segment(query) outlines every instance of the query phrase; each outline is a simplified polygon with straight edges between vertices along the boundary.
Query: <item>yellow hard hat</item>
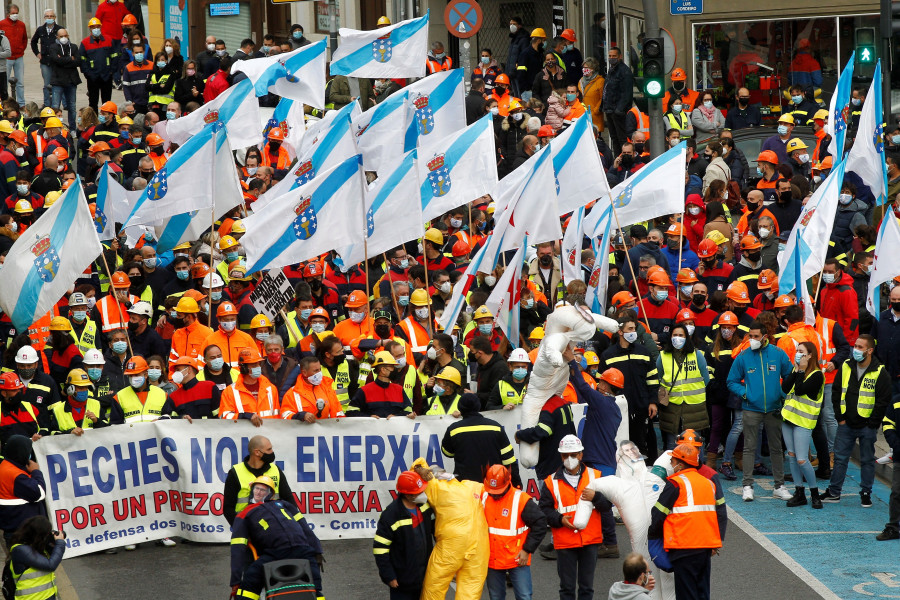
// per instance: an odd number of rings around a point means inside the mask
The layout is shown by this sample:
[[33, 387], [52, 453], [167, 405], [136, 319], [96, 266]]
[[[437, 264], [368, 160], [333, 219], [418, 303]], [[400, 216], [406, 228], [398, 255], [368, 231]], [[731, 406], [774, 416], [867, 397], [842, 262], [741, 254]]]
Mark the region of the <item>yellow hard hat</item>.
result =
[[55, 117], [56, 115], [54, 109], [49, 107], [46, 107], [41, 110], [39, 114], [40, 118]]
[[473, 317], [475, 319], [489, 318], [493, 318], [494, 316], [486, 306], [482, 305], [475, 310]]
[[599, 357], [595, 352], [591, 351], [586, 351], [583, 355], [585, 359], [588, 366], [595, 365], [599, 365]]
[[184, 314], [194, 314], [199, 312], [199, 307], [196, 301], [192, 298], [183, 296], [179, 300], [176, 306], [176, 312]]
[[95, 26], [102, 26], [102, 25], [101, 21], [97, 18], [95, 17], [90, 19], [88, 23], [88, 27], [91, 28]]
[[133, 124], [133, 120], [129, 117], [125, 116], [121, 117], [117, 117], [117, 123], [120, 125], [131, 125]]
[[33, 208], [31, 204], [28, 200], [20, 200], [15, 203], [14, 212], [22, 214], [28, 214], [33, 212]]
[[397, 366], [398, 364], [390, 352], [386, 351], [380, 351], [375, 354], [375, 359], [372, 365], [373, 368], [385, 365]]
[[272, 478], [266, 475], [262, 475], [254, 479], [251, 485], [251, 489], [254, 484], [260, 483], [267, 486], [275, 492], [278, 490]]
[[63, 125], [60, 119], [54, 115], [53, 117], [47, 119], [45, 124], [45, 128], [62, 128]]
[[63, 192], [57, 191], [52, 191], [47, 193], [44, 200], [44, 209], [51, 207], [61, 196]]
[[522, 109], [524, 108], [519, 99], [514, 97], [510, 100], [508, 108], [510, 112], [514, 110]]
[[80, 387], [90, 387], [91, 382], [86, 372], [82, 369], [75, 368], [71, 370], [68, 375], [66, 382], [68, 385], [72, 385]]
[[786, 146], [786, 152], [790, 153], [796, 150], [803, 149], [808, 149], [807, 145], [799, 138], [793, 138], [789, 140]]
[[426, 289], [417, 289], [412, 292], [410, 299], [410, 303], [416, 306], [427, 306], [431, 304], [431, 300]]
[[233, 221], [232, 228], [231, 230], [233, 234], [240, 233], [246, 233], [246, 228], [241, 219]]
[[784, 113], [778, 120], [778, 122], [781, 123], [795, 124], [795, 121], [793, 115], [789, 113]]
[[56, 316], [51, 319], [49, 327], [49, 331], [72, 331], [72, 327], [70, 321], [65, 317], [60, 316]]
[[8, 134], [12, 133], [14, 129], [12, 125], [9, 121], [4, 119], [5, 120], [0, 120], [0, 133]]
[[716, 230], [712, 230], [706, 234], [706, 239], [710, 239], [718, 245], [722, 245], [728, 242], [728, 240], [720, 231]]
[[451, 366], [445, 366], [435, 377], [436, 379], [440, 379], [452, 382], [453, 383], [458, 386], [461, 386], [461, 376], [458, 370]]
[[543, 340], [545, 333], [543, 327], [535, 327], [530, 334], [528, 339], [533, 340]]
[[392, 24], [390, 19], [386, 16], [382, 16], [378, 19], [377, 24], [379, 27], [384, 26], [388, 26]]
[[229, 249], [238, 245], [237, 239], [229, 235], [225, 235], [218, 241], [219, 249], [223, 251]]
[[546, 32], [541, 28], [535, 28], [531, 33], [530, 37], [535, 38], [535, 37], [539, 38], [543, 38], [546, 39], [547, 37]]
[[190, 250], [191, 248], [191, 243], [189, 242], [184, 242], [174, 247], [173, 250]]
[[250, 325], [250, 329], [254, 329], [264, 327], [273, 327], [271, 320], [264, 314], [258, 314], [252, 318]]
[[444, 241], [443, 235], [441, 231], [435, 228], [430, 228], [425, 232], [424, 239], [432, 242], [439, 245], [443, 245]]

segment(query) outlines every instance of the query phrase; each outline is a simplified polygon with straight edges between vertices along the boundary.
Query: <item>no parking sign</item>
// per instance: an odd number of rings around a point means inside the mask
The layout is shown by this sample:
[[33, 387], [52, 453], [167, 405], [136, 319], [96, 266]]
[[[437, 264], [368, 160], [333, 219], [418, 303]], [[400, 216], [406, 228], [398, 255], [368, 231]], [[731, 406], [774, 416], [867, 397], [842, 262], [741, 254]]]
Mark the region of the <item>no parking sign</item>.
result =
[[474, 36], [481, 28], [484, 20], [482, 10], [478, 3], [474, 0], [453, 0], [445, 7], [444, 20], [449, 32], [454, 36], [460, 38], [468, 38]]

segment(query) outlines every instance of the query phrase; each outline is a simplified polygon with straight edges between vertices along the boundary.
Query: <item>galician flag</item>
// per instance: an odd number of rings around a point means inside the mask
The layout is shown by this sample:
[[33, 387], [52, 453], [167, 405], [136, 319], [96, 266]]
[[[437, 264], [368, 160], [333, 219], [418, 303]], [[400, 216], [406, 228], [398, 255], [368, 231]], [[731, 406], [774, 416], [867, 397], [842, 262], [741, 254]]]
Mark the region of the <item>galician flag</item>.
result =
[[494, 322], [504, 333], [514, 349], [519, 347], [521, 274], [523, 266], [525, 248], [527, 247], [527, 240], [523, 240], [522, 244], [516, 252], [492, 291], [485, 304], [495, 316]]
[[262, 140], [260, 125], [261, 121], [259, 107], [253, 88], [253, 84], [248, 80], [243, 80], [223, 92], [212, 101], [201, 106], [189, 114], [168, 122], [166, 131], [170, 142], [181, 145], [185, 144], [190, 137], [199, 133], [206, 124], [218, 122], [224, 124], [230, 145], [234, 148], [243, 148], [259, 144]]
[[878, 206], [885, 204], [887, 197], [887, 169], [884, 152], [884, 134], [881, 91], [882, 83], [881, 61], [879, 60], [862, 109], [854, 143], [846, 159], [846, 170], [855, 172], [869, 186]]
[[550, 145], [556, 181], [558, 209], [561, 215], [566, 214], [586, 205], [595, 200], [610, 194], [610, 189], [605, 175], [605, 170], [593, 131], [590, 115], [586, 112], [580, 117], [558, 137], [551, 140]]
[[372, 78], [412, 78], [425, 76], [428, 44], [429, 9], [425, 16], [369, 31], [356, 30], [345, 28], [339, 29], [340, 43], [332, 58], [330, 69], [331, 75], [344, 75], [349, 77]]
[[855, 50], [842, 71], [829, 104], [829, 117], [825, 127], [826, 133], [832, 137], [827, 150], [833, 156], [833, 164], [836, 165], [844, 160], [844, 148], [847, 130], [850, 120], [850, 111], [849, 107], [855, 61]]
[[253, 84], [255, 95], [259, 97], [271, 93], [319, 108], [325, 108], [325, 69], [326, 39], [322, 40], [297, 49], [289, 53], [249, 60], [236, 61], [231, 68], [231, 73], [244, 72]]
[[867, 310], [878, 320], [882, 309], [880, 302], [880, 288], [883, 283], [890, 281], [900, 274], [900, 223], [891, 209], [887, 210], [880, 226], [874, 252], [875, 258], [873, 269], [870, 275], [866, 305]]

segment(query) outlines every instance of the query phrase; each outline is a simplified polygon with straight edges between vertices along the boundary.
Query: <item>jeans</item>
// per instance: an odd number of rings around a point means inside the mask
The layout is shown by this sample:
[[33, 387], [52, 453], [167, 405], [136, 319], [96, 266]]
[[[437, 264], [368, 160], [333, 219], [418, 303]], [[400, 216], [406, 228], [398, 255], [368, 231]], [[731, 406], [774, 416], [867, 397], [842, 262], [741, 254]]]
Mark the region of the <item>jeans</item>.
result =
[[578, 587], [577, 600], [592, 600], [594, 595], [593, 584], [599, 545], [593, 544], [577, 548], [557, 549], [557, 569], [560, 582], [559, 600], [576, 600], [576, 582]]
[[779, 411], [763, 413], [745, 410], [743, 416], [744, 439], [743, 458], [743, 486], [752, 486], [754, 482], [753, 469], [751, 465], [757, 449], [760, 435], [760, 428], [764, 425], [768, 440], [775, 489], [784, 485], [784, 457], [781, 442], [781, 432], [782, 420]]
[[[823, 403], [819, 418], [823, 423], [824, 430], [827, 437], [829, 452], [834, 452], [834, 445], [838, 427], [837, 419], [835, 418], [834, 409], [832, 401], [832, 392], [833, 384], [825, 384], [823, 395]], [[895, 395], [900, 393], [895, 386]]]
[[783, 421], [782, 432], [786, 449], [788, 453], [791, 474], [797, 487], [803, 487], [804, 480], [810, 489], [817, 488], [815, 472], [808, 458], [812, 430]]
[[56, 108], [65, 106], [64, 107], [68, 114], [69, 128], [72, 132], [76, 130], [76, 117], [77, 113], [76, 102], [76, 92], [77, 88], [74, 84], [67, 86], [53, 86], [53, 90], [52, 107]]
[[831, 480], [828, 489], [832, 494], [840, 496], [842, 488], [846, 475], [850, 455], [857, 440], [860, 448], [861, 492], [871, 492], [874, 481], [875, 463], [875, 450], [874, 446], [877, 434], [877, 429], [867, 427], [853, 428], [845, 424], [838, 426], [834, 449], [835, 457]]
[[52, 106], [52, 88], [51, 83], [52, 71], [50, 65], [46, 65], [41, 62], [40, 67], [44, 84], [43, 87], [43, 92], [44, 106]]
[[516, 600], [531, 600], [532, 596], [532, 582], [530, 568], [527, 564], [508, 570], [501, 570], [489, 569], [487, 574], [486, 583], [490, 600], [504, 600], [506, 597], [506, 574], [509, 574]]
[[16, 79], [16, 100], [20, 107], [25, 105], [25, 92], [24, 79], [25, 75], [24, 66], [24, 57], [20, 57], [13, 60], [7, 60], [7, 72], [10, 80]]
[[627, 140], [627, 135], [625, 125], [626, 117], [626, 113], [619, 113], [605, 112], [605, 123], [610, 136], [611, 143], [610, 147], [614, 155], [618, 155], [621, 151], [621, 147]]
[[[734, 453], [743, 431], [743, 409], [733, 409], [734, 420], [731, 428], [726, 440], [723, 456], [723, 463], [732, 463]], [[761, 462], [761, 450], [758, 445], [756, 449], [754, 464]]]
[[723, 436], [727, 436], [727, 431], [730, 430], [731, 410], [724, 404], [722, 405], [711, 405], [711, 425], [707, 448], [707, 452], [711, 452], [718, 453], [719, 446], [721, 445]]
[[672, 561], [674, 576], [675, 597], [679, 600], [710, 600], [711, 560], [711, 550], [700, 553], [692, 554]]

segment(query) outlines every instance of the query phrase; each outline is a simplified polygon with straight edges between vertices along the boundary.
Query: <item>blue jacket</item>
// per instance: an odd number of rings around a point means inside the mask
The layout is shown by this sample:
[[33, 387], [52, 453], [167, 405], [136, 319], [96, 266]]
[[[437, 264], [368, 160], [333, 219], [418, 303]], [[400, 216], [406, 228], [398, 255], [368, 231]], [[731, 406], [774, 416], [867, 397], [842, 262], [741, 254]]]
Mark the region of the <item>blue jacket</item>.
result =
[[622, 418], [621, 411], [617, 405], [613, 396], [605, 395], [591, 388], [583, 378], [581, 368], [576, 361], [571, 361], [569, 365], [570, 369], [570, 381], [575, 389], [579, 402], [587, 405], [583, 430], [580, 436], [584, 447], [583, 461], [594, 468], [598, 469], [602, 466], [614, 468], [616, 464], [616, 449], [615, 436]]
[[785, 351], [765, 341], [760, 350], [747, 349], [741, 352], [734, 361], [727, 378], [727, 384], [729, 391], [742, 398], [742, 409], [754, 412], [767, 413], [782, 409], [784, 395], [781, 386], [781, 380], [791, 372], [793, 366]]
[[666, 246], [661, 249], [662, 253], [667, 257], [668, 269], [671, 279], [674, 282], [678, 273], [681, 268], [689, 268], [696, 271], [699, 265], [699, 259], [696, 253], [691, 249], [687, 237], [682, 238], [681, 263], [679, 266], [679, 248]]
[[873, 333], [878, 342], [875, 349], [875, 355], [887, 370], [892, 380], [900, 377], [900, 321], [894, 321], [891, 308], [881, 312]]

